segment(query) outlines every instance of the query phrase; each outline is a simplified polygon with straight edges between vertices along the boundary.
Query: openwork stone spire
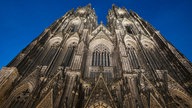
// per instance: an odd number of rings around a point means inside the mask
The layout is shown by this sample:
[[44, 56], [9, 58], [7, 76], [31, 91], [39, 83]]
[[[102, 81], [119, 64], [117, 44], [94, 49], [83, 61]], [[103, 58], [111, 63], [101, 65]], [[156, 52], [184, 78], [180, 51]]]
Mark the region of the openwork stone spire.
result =
[[114, 5], [112, 7], [108, 12], [107, 19], [107, 28], [102, 22], [98, 25], [97, 21], [97, 17], [90, 4], [84, 7], [79, 7], [75, 10], [73, 9], [69, 11], [63, 16], [47, 28], [12, 60], [7, 66], [2, 68], [0, 72], [0, 108], [85, 108], [177, 108], [192, 108], [192, 67], [189, 61], [170, 43], [156, 30], [146, 21], [133, 11], [129, 11], [125, 8], [120, 8]]

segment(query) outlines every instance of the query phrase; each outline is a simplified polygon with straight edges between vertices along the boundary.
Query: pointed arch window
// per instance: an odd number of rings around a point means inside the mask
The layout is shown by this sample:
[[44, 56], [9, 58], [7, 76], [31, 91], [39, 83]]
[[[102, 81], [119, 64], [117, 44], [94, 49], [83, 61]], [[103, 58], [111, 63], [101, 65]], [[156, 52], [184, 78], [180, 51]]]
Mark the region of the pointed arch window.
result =
[[69, 46], [67, 50], [66, 54], [63, 60], [63, 65], [64, 67], [69, 66], [70, 66], [73, 56], [75, 51], [76, 45], [77, 44], [73, 43], [70, 45]]
[[92, 66], [110, 66], [110, 54], [109, 50], [105, 45], [101, 44], [97, 46], [96, 47], [93, 52], [92, 55]]
[[69, 31], [72, 32], [77, 32], [81, 24], [81, 20], [79, 19], [74, 19], [71, 23], [69, 27]]
[[27, 100], [34, 89], [34, 86], [33, 85], [29, 83], [26, 83], [20, 86], [21, 87], [16, 88], [14, 92], [12, 92], [12, 94], [7, 98], [11, 101], [7, 103], [7, 107], [12, 108], [19, 108], [20, 106], [24, 106]]
[[127, 46], [127, 51], [128, 57], [130, 64], [133, 69], [138, 69], [139, 67], [139, 63], [137, 55], [136, 50], [132, 45], [128, 43]]
[[160, 61], [162, 61], [160, 58], [160, 56], [153, 43], [154, 42], [146, 42], [148, 41], [144, 42], [146, 41], [142, 42], [143, 46], [145, 50], [144, 50], [146, 58], [148, 62], [152, 67], [152, 68], [157, 69], [161, 69], [162, 67], [162, 63], [164, 63]]
[[142, 34], [146, 34], [146, 32], [138, 22], [135, 23], [135, 24], [139, 33]]
[[50, 43], [52, 44], [50, 48], [49, 46], [49, 49], [47, 53], [42, 62], [43, 65], [49, 65], [53, 60], [54, 58], [55, 60], [55, 57], [58, 51], [59, 46], [61, 42], [62, 41], [55, 41], [54, 43]]
[[132, 34], [134, 34], [133, 25], [126, 25], [125, 28], [127, 32], [127, 33]]
[[71, 29], [68, 31], [72, 32], [76, 32], [77, 30], [77, 26], [73, 24], [74, 25], [71, 25], [69, 29]]
[[20, 106], [24, 106], [24, 105], [26, 101], [29, 96], [29, 92], [30, 93], [28, 89], [24, 91], [19, 94], [12, 102], [10, 106], [12, 108], [18, 108]]

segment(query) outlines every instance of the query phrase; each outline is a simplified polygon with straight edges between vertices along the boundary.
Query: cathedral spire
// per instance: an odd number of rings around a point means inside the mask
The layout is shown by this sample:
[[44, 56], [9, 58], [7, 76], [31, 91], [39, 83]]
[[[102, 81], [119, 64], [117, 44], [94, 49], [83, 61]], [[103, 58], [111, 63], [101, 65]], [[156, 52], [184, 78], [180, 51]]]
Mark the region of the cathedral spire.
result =
[[128, 12], [126, 8], [122, 8], [118, 7], [113, 4], [112, 9], [108, 10], [107, 21], [107, 27], [102, 23], [102, 20], [98, 26], [97, 18], [95, 11], [91, 6], [91, 3], [83, 7], [80, 7], [75, 10], [73, 9], [69, 11], [46, 29], [13, 59], [7, 66], [2, 68], [0, 72], [0, 108], [40, 108], [44, 107], [55, 108], [126, 108], [157, 108], [161, 107], [166, 108], [192, 108], [192, 67], [189, 61], [170, 43], [150, 24], [142, 18], [135, 12], [131, 11]]

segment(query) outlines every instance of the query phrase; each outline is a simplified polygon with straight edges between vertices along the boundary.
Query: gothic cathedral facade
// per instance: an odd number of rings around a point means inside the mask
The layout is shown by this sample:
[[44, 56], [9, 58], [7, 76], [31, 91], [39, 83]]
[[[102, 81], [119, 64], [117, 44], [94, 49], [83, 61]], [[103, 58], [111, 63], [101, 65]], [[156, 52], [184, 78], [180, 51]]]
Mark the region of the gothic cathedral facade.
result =
[[2, 68], [0, 74], [0, 108], [192, 108], [192, 64], [171, 44], [156, 30], [147, 22], [136, 13], [132, 11], [128, 11], [124, 8], [120, 8], [114, 5], [112, 7], [108, 12], [107, 19], [107, 25], [97, 23], [97, 17], [94, 10], [88, 4], [87, 6], [68, 11], [64, 16], [57, 20], [41, 34], [35, 39], [12, 60], [7, 66]]

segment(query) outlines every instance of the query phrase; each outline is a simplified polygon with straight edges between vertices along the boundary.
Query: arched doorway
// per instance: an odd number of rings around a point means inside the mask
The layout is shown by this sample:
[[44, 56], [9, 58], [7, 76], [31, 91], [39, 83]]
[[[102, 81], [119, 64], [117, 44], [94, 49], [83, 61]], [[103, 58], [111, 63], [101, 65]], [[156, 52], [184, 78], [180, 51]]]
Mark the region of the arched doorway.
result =
[[105, 103], [106, 102], [100, 101], [98, 102], [97, 102], [91, 105], [89, 108], [112, 108], [112, 107]]

